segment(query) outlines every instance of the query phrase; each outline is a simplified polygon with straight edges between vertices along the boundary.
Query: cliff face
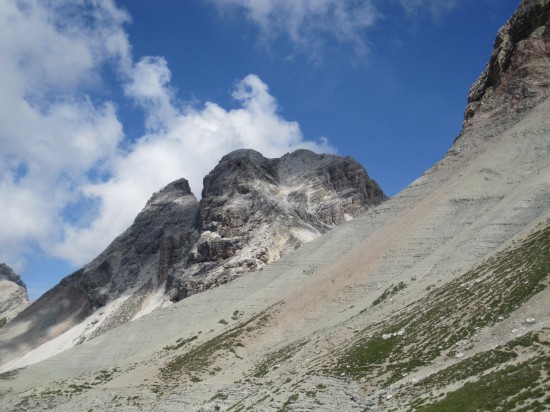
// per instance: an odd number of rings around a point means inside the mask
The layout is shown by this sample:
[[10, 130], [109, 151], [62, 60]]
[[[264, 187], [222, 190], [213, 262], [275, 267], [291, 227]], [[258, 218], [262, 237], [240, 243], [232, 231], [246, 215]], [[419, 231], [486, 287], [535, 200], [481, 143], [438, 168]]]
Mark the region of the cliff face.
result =
[[85, 327], [75, 329], [72, 344], [81, 343], [164, 305], [228, 282], [244, 273], [256, 270], [341, 223], [382, 202], [386, 197], [376, 183], [370, 179], [364, 169], [352, 159], [331, 155], [318, 155], [304, 149], [286, 155], [279, 159], [268, 159], [253, 150], [238, 150], [225, 156], [205, 179], [201, 202], [193, 195], [185, 178], [177, 180], [153, 195], [132, 225], [91, 262], [62, 281], [24, 311], [15, 321], [20, 325], [26, 322], [33, 326], [23, 333], [15, 326], [4, 330], [0, 340], [0, 356], [3, 342], [10, 340], [10, 353], [23, 353], [69, 330], [87, 319]]
[[472, 127], [491, 127], [500, 131], [521, 119], [524, 113], [535, 106], [550, 95], [550, 79], [548, 75], [550, 68], [550, 3], [546, 0], [528, 0], [522, 2], [512, 17], [498, 32], [490, 59], [484, 71], [472, 87], [468, 95], [468, 104], [465, 110], [465, 120], [464, 127], [466, 132]]
[[0, 327], [3, 327], [7, 321], [8, 321], [27, 306], [29, 302], [27, 294], [27, 290], [25, 285], [17, 274], [7, 264], [0, 263]]
[[363, 168], [352, 159], [331, 155], [318, 155], [308, 150], [299, 150], [277, 159], [268, 159], [253, 150], [239, 150], [224, 156], [214, 170], [205, 177], [199, 216], [199, 237], [188, 259], [179, 261], [171, 268], [167, 287], [171, 300], [179, 300], [190, 295], [229, 281], [246, 272], [259, 269], [302, 244], [315, 238], [328, 230], [382, 202], [386, 197], [376, 183], [371, 180]]

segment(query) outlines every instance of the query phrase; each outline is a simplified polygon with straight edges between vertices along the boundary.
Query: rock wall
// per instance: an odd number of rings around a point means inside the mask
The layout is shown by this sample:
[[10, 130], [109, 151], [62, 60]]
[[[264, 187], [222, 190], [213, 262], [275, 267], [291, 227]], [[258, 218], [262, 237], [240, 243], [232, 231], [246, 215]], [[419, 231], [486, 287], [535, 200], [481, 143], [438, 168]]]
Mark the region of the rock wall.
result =
[[547, 74], [550, 69], [550, 3], [546, 0], [527, 0], [522, 2], [511, 18], [499, 31], [496, 37], [493, 51], [485, 69], [468, 93], [468, 104], [465, 110], [464, 134], [468, 132], [470, 128], [484, 126], [495, 129], [494, 135], [520, 120], [526, 111], [533, 108], [550, 94], [550, 79]]
[[254, 150], [237, 150], [223, 157], [217, 166], [205, 178], [199, 212], [200, 217], [199, 238], [186, 262], [182, 261], [174, 265], [170, 271], [167, 287], [169, 296], [174, 301], [227, 282], [247, 272], [260, 269], [266, 264], [277, 259], [289, 251], [382, 202], [387, 198], [379, 187], [353, 158], [322, 154], [318, 155], [308, 150], [297, 150], [278, 159], [267, 159]]
[[[160, 307], [228, 282], [247, 272], [256, 270], [341, 223], [384, 201], [387, 197], [360, 165], [352, 159], [331, 155], [318, 155], [308, 150], [300, 150], [286, 155], [279, 159], [268, 159], [253, 150], [238, 150], [223, 157], [219, 163], [204, 179], [204, 188], [200, 202], [192, 194], [186, 179], [179, 179], [154, 194], [129, 228], [119, 236], [94, 260], [63, 280], [19, 315], [12, 326], [4, 329], [0, 335], [0, 357], [4, 350], [14, 358], [72, 329], [76, 336], [62, 347], [83, 342]], [[16, 325], [30, 325], [24, 333]]]
[[13, 269], [4, 263], [0, 263], [0, 327], [4, 326], [9, 320], [26, 307], [29, 303], [26, 286], [17, 274], [13, 270]]

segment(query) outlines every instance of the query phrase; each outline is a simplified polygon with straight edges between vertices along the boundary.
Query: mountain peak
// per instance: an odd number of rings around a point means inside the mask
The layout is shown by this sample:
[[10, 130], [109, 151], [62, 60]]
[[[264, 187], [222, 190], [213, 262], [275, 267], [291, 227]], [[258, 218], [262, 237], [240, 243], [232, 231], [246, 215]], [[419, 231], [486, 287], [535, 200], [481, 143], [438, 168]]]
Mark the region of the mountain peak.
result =
[[13, 282], [22, 287], [26, 289], [26, 285], [11, 267], [4, 263], [0, 263], [0, 280], [7, 280]]
[[248, 272], [258, 269], [343, 222], [349, 220], [386, 199], [382, 191], [354, 159], [330, 155], [319, 155], [307, 150], [300, 150], [286, 155], [279, 159], [268, 159], [255, 150], [241, 149], [227, 154], [205, 178], [200, 203], [193, 195], [186, 179], [179, 179], [169, 184], [153, 195], [128, 229], [120, 235], [94, 260], [62, 281], [37, 301], [19, 319], [20, 323], [28, 322], [33, 330], [31, 334], [22, 336], [16, 326], [4, 332], [11, 341], [26, 340], [19, 350], [38, 345], [94, 316], [94, 323], [79, 333], [73, 344], [86, 341], [172, 301], [177, 301], [226, 283]]
[[0, 327], [4, 326], [5, 323], [13, 318], [27, 306], [29, 302], [25, 283], [21, 279], [10, 266], [0, 262]]
[[150, 206], [164, 203], [168, 202], [173, 201], [184, 196], [194, 196], [190, 188], [189, 183], [186, 179], [182, 178], [177, 180], [170, 183], [163, 188], [159, 191], [153, 194], [145, 206]]

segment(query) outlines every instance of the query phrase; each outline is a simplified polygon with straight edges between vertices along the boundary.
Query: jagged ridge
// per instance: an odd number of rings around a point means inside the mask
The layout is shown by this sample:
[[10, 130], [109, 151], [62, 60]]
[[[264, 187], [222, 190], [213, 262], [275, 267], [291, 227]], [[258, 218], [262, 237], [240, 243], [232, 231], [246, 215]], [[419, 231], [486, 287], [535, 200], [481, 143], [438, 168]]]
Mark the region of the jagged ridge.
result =
[[[0, 353], [7, 359], [16, 357], [74, 327], [94, 314], [86, 328], [76, 329], [69, 345], [81, 343], [164, 305], [226, 283], [247, 272], [256, 270], [341, 223], [348, 220], [385, 200], [386, 196], [360, 165], [352, 159], [331, 155], [319, 155], [307, 150], [299, 150], [277, 159], [267, 159], [254, 150], [237, 150], [225, 156], [204, 180], [204, 188], [200, 203], [192, 193], [186, 179], [178, 179], [153, 195], [128, 229], [114, 240], [99, 256], [81, 269], [67, 277], [22, 313], [0, 336]], [[17, 326], [26, 322], [34, 326], [22, 334]]]

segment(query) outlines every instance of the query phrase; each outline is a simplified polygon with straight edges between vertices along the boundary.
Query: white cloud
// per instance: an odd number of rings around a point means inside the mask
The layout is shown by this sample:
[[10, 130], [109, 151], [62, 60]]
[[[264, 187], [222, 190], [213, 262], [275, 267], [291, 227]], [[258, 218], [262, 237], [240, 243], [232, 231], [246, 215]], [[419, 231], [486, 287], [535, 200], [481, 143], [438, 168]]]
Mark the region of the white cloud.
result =
[[317, 59], [323, 44], [323, 38], [326, 36], [339, 42], [352, 45], [357, 53], [364, 54], [368, 49], [365, 34], [366, 30], [375, 24], [378, 14], [372, 0], [211, 0], [223, 11], [238, 9], [244, 11], [248, 19], [257, 25], [260, 31], [261, 39], [268, 44], [273, 40], [282, 37], [286, 37], [301, 50], [313, 53], [313, 57]]
[[[105, 62], [112, 61], [122, 70], [126, 70], [129, 59], [129, 48], [123, 26], [128, 17], [110, 2], [59, 0], [55, 2], [4, 0], [0, 5], [0, 59], [2, 66], [0, 73], [0, 198], [0, 211], [3, 223], [0, 227], [0, 260], [7, 261], [20, 268], [23, 264], [23, 254], [33, 244], [48, 245], [58, 235], [61, 224], [61, 210], [76, 197], [78, 187], [86, 178], [86, 174], [100, 163], [109, 161], [122, 137], [122, 127], [116, 116], [114, 105], [108, 102], [93, 103], [86, 93], [100, 83], [99, 69]], [[86, 23], [76, 20], [86, 15]]]
[[106, 242], [124, 230], [143, 206], [152, 193], [173, 180], [184, 177], [188, 179], [194, 193], [199, 197], [202, 187], [202, 179], [217, 163], [222, 156], [237, 148], [254, 148], [269, 157], [275, 157], [298, 148], [307, 148], [328, 153], [335, 150], [324, 140], [317, 142], [305, 141], [297, 123], [285, 120], [279, 115], [277, 102], [261, 79], [255, 75], [249, 75], [236, 84], [233, 96], [242, 106], [232, 110], [227, 110], [210, 101], [198, 109], [186, 106], [177, 106], [169, 86], [170, 73], [164, 60], [159, 58], [145, 58], [136, 64], [133, 78], [126, 89], [127, 93], [147, 110], [147, 122], [151, 127], [147, 135], [143, 136], [126, 155], [117, 158], [113, 167], [113, 177], [105, 182], [87, 185], [84, 189], [85, 195], [98, 197], [101, 201], [98, 218], [88, 227], [77, 227], [66, 225], [66, 236], [63, 242], [56, 247], [56, 254], [77, 263], [83, 263], [97, 254]]
[[[127, 227], [152, 193], [174, 179], [186, 177], [196, 195], [201, 195], [202, 179], [227, 152], [240, 148], [254, 148], [270, 158], [298, 148], [308, 148], [318, 151], [334, 151], [325, 139], [315, 142], [305, 140], [298, 123], [284, 119], [278, 112], [278, 103], [259, 76], [249, 75], [236, 84], [233, 95], [240, 107], [228, 110], [211, 101], [198, 108], [181, 104], [171, 86], [171, 73], [166, 61], [159, 57], [145, 57], [134, 63], [124, 25], [130, 18], [111, 0], [2, 0], [0, 4], [0, 146], [0, 260], [21, 268], [28, 250], [36, 245], [47, 252], [80, 265], [96, 255], [117, 235]], [[239, 7], [259, 28], [265, 41], [284, 35], [300, 48], [319, 50], [327, 36], [353, 46], [359, 54], [366, 51], [365, 31], [374, 24], [378, 16], [373, 0], [212, 0], [224, 9]], [[144, 109], [146, 133], [123, 151], [120, 147], [124, 139], [123, 128], [114, 103], [93, 94], [102, 87], [102, 72], [107, 65], [117, 73], [124, 94]], [[454, 2], [447, 3], [440, 0], [399, 0], [407, 12], [413, 13], [423, 7], [435, 14], [448, 10]], [[82, 213], [76, 219], [68, 209]], [[99, 180], [89, 176], [104, 176]]]
[[243, 12], [247, 19], [258, 27], [261, 44], [269, 48], [281, 38], [288, 40], [298, 51], [309, 55], [315, 61], [322, 60], [325, 45], [329, 39], [339, 43], [351, 45], [357, 55], [365, 55], [369, 49], [368, 30], [376, 25], [377, 21], [387, 18], [383, 13], [384, 6], [391, 2], [399, 4], [411, 19], [426, 15], [437, 18], [454, 9], [460, 0], [210, 0], [224, 13], [237, 10]]
[[[110, 1], [81, 0], [35, 1], [6, 0], [0, 3], [0, 58], [3, 67], [0, 73], [0, 192], [0, 259], [21, 270], [27, 253], [37, 246], [47, 253], [63, 258], [74, 264], [83, 264], [96, 255], [130, 224], [152, 193], [171, 181], [181, 177], [188, 178], [195, 193], [200, 196], [203, 178], [228, 151], [243, 147], [254, 148], [269, 156], [278, 156], [301, 146], [329, 152], [332, 148], [324, 140], [319, 143], [305, 142], [298, 124], [284, 119], [277, 113], [278, 105], [265, 84], [256, 76], [250, 75], [237, 83], [233, 96], [241, 106], [229, 111], [210, 101], [200, 108], [180, 105], [170, 84], [171, 74], [166, 61], [158, 57], [145, 57], [134, 64], [124, 26], [129, 18]], [[147, 133], [123, 151], [124, 133], [113, 102], [89, 95], [102, 87], [102, 72], [107, 64], [114, 69], [126, 96], [144, 109]], [[103, 176], [99, 181], [90, 176]]]

